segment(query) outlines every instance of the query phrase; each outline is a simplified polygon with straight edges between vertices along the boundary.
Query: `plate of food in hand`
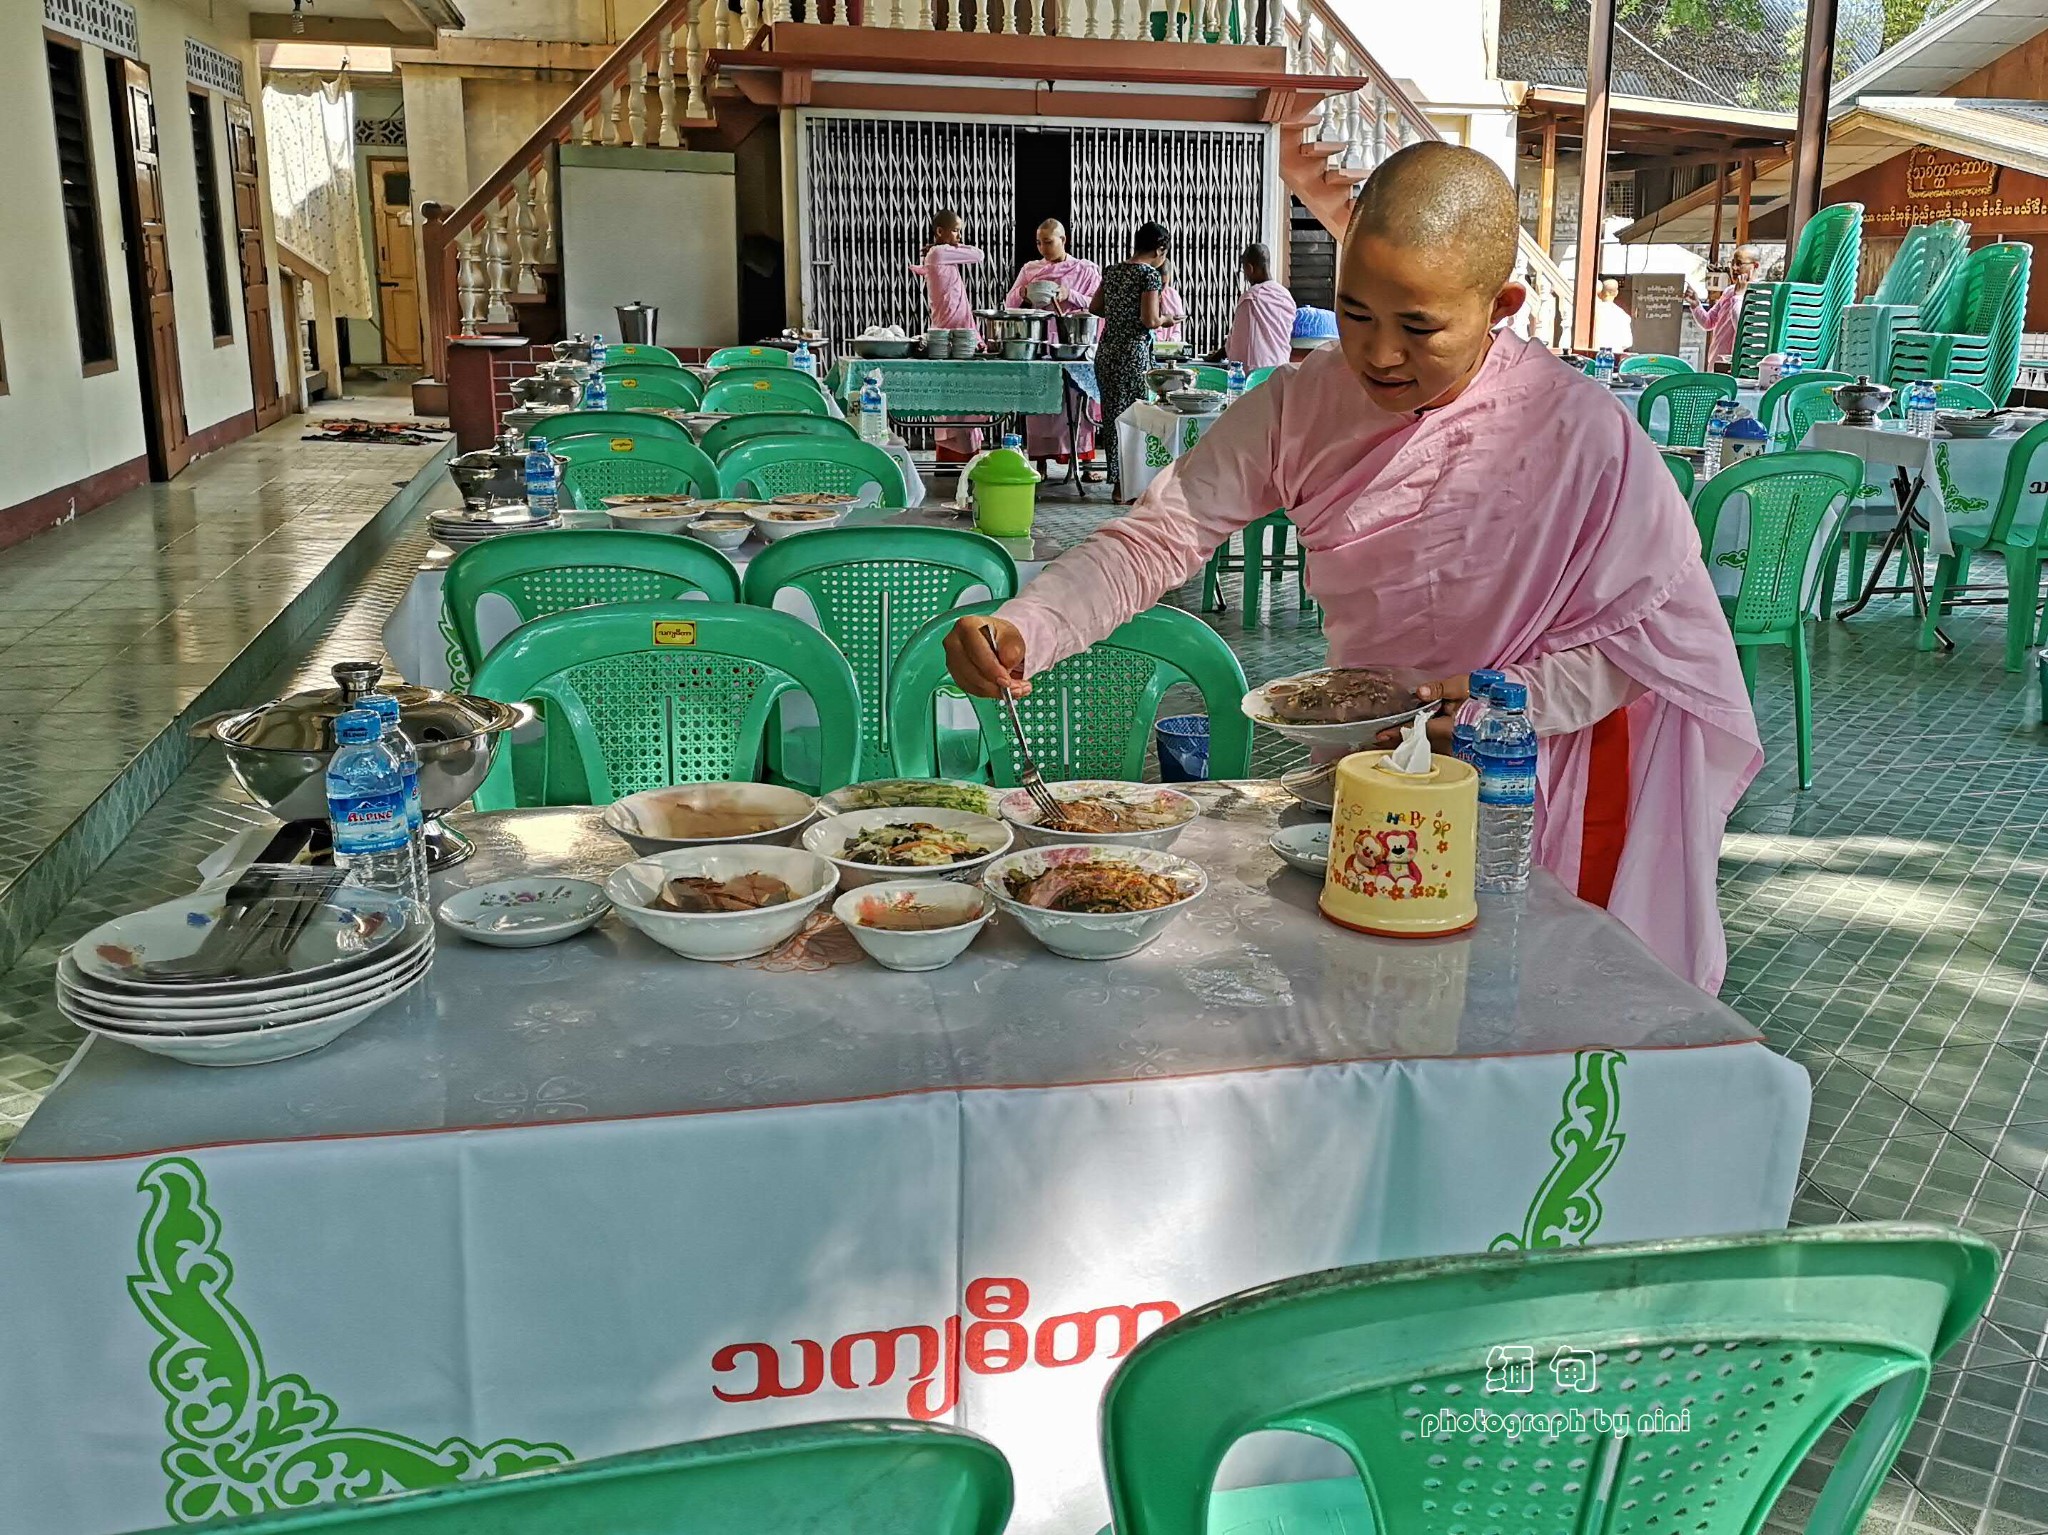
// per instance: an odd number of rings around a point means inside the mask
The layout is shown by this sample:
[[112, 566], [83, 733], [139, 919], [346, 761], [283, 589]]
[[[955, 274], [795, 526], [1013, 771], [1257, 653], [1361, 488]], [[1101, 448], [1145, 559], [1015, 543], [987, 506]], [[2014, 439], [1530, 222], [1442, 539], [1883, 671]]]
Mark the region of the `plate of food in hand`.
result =
[[1013, 830], [1000, 820], [924, 805], [849, 812], [814, 823], [803, 832], [803, 847], [831, 861], [843, 887], [849, 889], [883, 880], [972, 877], [1013, 845]]
[[1381, 730], [1409, 721], [1426, 706], [1414, 690], [1429, 679], [1424, 674], [1403, 669], [1372, 667], [1323, 668], [1268, 682], [1246, 693], [1240, 706], [1244, 715], [1288, 738], [1307, 745], [1359, 747], [1371, 746]]
[[803, 849], [765, 845], [671, 849], [624, 865], [611, 874], [604, 889], [619, 916], [643, 934], [686, 958], [728, 962], [765, 954], [796, 934], [810, 915], [839, 887], [832, 863]]
[[800, 791], [777, 785], [734, 782], [686, 783], [625, 796], [602, 811], [602, 822], [642, 856], [671, 848], [745, 842], [794, 843], [803, 825], [813, 817], [817, 801]]
[[1171, 788], [1115, 781], [1084, 780], [1059, 782], [1046, 786], [1061, 807], [1062, 827], [1043, 826], [1038, 806], [1027, 790], [1019, 789], [1003, 794], [998, 806], [1001, 817], [1015, 828], [1021, 845], [1090, 844], [1167, 849], [1199, 814], [1199, 806], [1187, 795]]
[[1062, 957], [1093, 960], [1123, 958], [1148, 946], [1207, 888], [1208, 880], [1200, 865], [1154, 849], [1071, 844], [1022, 850], [992, 862], [982, 877], [982, 885], [1004, 913], [1011, 915], [1043, 946]]

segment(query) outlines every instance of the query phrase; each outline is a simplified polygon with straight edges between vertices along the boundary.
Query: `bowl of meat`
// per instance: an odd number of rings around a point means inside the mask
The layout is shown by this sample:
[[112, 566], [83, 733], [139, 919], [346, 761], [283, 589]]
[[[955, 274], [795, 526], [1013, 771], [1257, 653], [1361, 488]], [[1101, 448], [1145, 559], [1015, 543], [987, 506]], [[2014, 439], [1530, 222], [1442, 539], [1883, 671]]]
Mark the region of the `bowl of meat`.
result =
[[1065, 826], [1056, 830], [1042, 825], [1038, 807], [1026, 790], [1009, 791], [999, 802], [999, 815], [1015, 828], [1020, 846], [1031, 847], [1059, 844], [1089, 844], [1164, 849], [1171, 846], [1199, 813], [1199, 806], [1187, 795], [1170, 788], [1125, 782], [1084, 780], [1060, 782], [1046, 786], [1060, 805]]
[[966, 950], [989, 918], [989, 902], [984, 892], [976, 886], [941, 880], [891, 880], [868, 885], [839, 895], [833, 911], [867, 954], [888, 969], [911, 972], [940, 969]]
[[604, 888], [621, 918], [654, 941], [689, 959], [724, 962], [764, 955], [797, 933], [809, 917], [837, 888], [836, 872], [828, 860], [796, 848], [751, 845], [735, 847], [680, 848], [645, 857], [613, 871]]
[[837, 526], [849, 513], [852, 506], [835, 498], [834, 503], [825, 505], [772, 503], [746, 513], [754, 525], [756, 534], [765, 542], [776, 542], [798, 534]]
[[1359, 748], [1372, 745], [1381, 730], [1410, 720], [1426, 706], [1414, 690], [1428, 679], [1425, 674], [1402, 669], [1367, 667], [1323, 668], [1267, 682], [1245, 694], [1240, 707], [1246, 716], [1288, 738], [1306, 745]]
[[603, 810], [601, 821], [642, 856], [674, 848], [755, 842], [792, 845], [817, 806], [812, 796], [779, 785], [732, 782], [685, 783], [626, 796]]
[[829, 860], [837, 871], [841, 887], [850, 889], [886, 880], [915, 879], [972, 879], [993, 859], [1008, 851], [1013, 841], [1012, 829], [1000, 821], [964, 812], [925, 806], [902, 806], [850, 812], [818, 821], [803, 831], [803, 848]]
[[1014, 852], [988, 866], [981, 884], [1002, 911], [1013, 916], [1044, 948], [1064, 957], [1088, 960], [1122, 959], [1150, 945], [1209, 885], [1205, 872], [1195, 863], [1158, 850], [1066, 844]]

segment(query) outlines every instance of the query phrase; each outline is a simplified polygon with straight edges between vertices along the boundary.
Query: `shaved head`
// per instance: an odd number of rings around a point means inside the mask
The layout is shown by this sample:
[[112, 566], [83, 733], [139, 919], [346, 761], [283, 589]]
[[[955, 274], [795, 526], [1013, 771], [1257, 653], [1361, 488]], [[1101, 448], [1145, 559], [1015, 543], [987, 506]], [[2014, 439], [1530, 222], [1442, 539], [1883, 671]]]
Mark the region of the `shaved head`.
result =
[[1036, 232], [1040, 234], [1051, 234], [1064, 239], [1066, 235], [1066, 228], [1060, 220], [1053, 218], [1049, 218], [1038, 224]]
[[1348, 252], [1366, 237], [1376, 237], [1395, 247], [1458, 254], [1458, 265], [1474, 287], [1490, 296], [1512, 277], [1518, 254], [1519, 215], [1515, 191], [1495, 163], [1477, 150], [1436, 141], [1413, 143], [1383, 161], [1364, 184], [1356, 202], [1345, 242]]

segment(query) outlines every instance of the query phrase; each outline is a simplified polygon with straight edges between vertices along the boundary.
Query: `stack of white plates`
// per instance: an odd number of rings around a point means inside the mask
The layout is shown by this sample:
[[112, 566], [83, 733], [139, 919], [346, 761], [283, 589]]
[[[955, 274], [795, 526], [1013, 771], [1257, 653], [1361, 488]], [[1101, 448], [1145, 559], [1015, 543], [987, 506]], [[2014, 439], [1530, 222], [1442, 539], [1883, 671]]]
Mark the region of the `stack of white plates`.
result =
[[429, 513], [431, 534], [440, 542], [457, 549], [498, 536], [563, 527], [559, 513], [549, 518], [536, 519], [529, 516], [523, 507], [511, 506], [484, 513], [470, 513], [456, 508]]
[[[107, 922], [75, 943], [57, 964], [57, 1002], [67, 1017], [89, 1032], [191, 1064], [229, 1066], [283, 1060], [324, 1046], [398, 997], [424, 976], [434, 960], [433, 922], [421, 906], [403, 898], [350, 885], [314, 894], [281, 953], [274, 940], [294, 898], [289, 882], [254, 909], [260, 917], [267, 902], [277, 920], [250, 945], [216, 943], [212, 960], [200, 951], [239, 887], [223, 879], [181, 898]], [[304, 877], [309, 871], [279, 870], [280, 875]]]

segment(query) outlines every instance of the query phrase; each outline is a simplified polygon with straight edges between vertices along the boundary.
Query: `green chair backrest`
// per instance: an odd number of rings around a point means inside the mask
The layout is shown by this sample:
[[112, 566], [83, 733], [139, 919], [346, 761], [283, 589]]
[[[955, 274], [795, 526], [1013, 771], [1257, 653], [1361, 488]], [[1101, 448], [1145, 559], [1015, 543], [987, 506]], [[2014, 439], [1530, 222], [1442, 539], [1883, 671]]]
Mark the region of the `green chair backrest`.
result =
[[1690, 499], [1695, 485], [1697, 472], [1691, 459], [1675, 453], [1666, 452], [1660, 455], [1665, 465], [1672, 475], [1682, 495]]
[[[504, 702], [537, 702], [548, 728], [545, 740], [500, 750], [474, 800], [478, 809], [511, 808], [515, 803], [608, 804], [623, 795], [682, 782], [755, 779], [775, 700], [798, 689], [810, 695], [820, 719], [820, 774], [824, 792], [853, 782], [862, 752], [859, 691], [848, 663], [827, 637], [795, 617], [762, 608], [708, 603], [640, 602], [565, 611], [527, 623], [494, 648], [481, 667], [470, 691]], [[515, 773], [515, 758], [534, 751], [546, 753], [545, 774]]]
[[699, 444], [715, 461], [737, 443], [758, 436], [801, 436], [812, 435], [856, 441], [858, 434], [852, 423], [837, 417], [782, 411], [772, 411], [755, 414], [731, 416], [711, 424], [698, 440]]
[[785, 372], [780, 377], [757, 371], [753, 377], [742, 378], [716, 377], [705, 391], [702, 406], [705, 412], [713, 414], [750, 414], [766, 412], [799, 413], [828, 416], [832, 413], [827, 398], [816, 384], [793, 372]]
[[864, 494], [870, 485], [878, 489], [877, 502], [884, 506], [903, 507], [908, 496], [900, 464], [883, 448], [859, 439], [806, 435], [749, 438], [728, 448], [718, 461], [717, 472], [721, 494], [738, 496], [751, 484], [753, 494], [764, 498], [809, 491], [825, 491]]
[[705, 389], [696, 376], [678, 368], [655, 366], [606, 366], [603, 372], [609, 408], [643, 407], [666, 409], [695, 410], [701, 406]]
[[1664, 354], [1634, 354], [1623, 359], [1618, 372], [1625, 375], [1650, 374], [1661, 376], [1692, 373], [1698, 370], [1681, 358]]
[[1666, 407], [1667, 418], [1666, 447], [1703, 447], [1707, 425], [1717, 402], [1736, 399], [1739, 387], [1733, 376], [1695, 372], [1689, 369], [1656, 377], [1644, 388], [1637, 404], [1638, 421], [1646, 431], [1650, 430], [1654, 408], [1660, 400]]
[[[1982, 388], [1960, 380], [1944, 379], [1935, 381], [1937, 408], [1943, 410], [1988, 410], [1996, 408], [1993, 398]], [[1904, 390], [1897, 392], [1891, 406], [1891, 414], [1903, 415]]]
[[1948, 220], [1910, 227], [1902, 241], [1901, 246], [1869, 302], [1874, 304], [1918, 306], [1924, 315], [1967, 253], [1969, 225], [1961, 220]]
[[693, 593], [722, 604], [741, 601], [740, 573], [722, 552], [692, 539], [632, 531], [599, 529], [563, 529], [484, 541], [461, 551], [446, 570], [442, 601], [469, 676], [474, 677], [485, 656], [476, 614], [485, 595], [496, 594], [510, 603], [521, 625], [554, 613], [608, 603], [671, 600]]
[[1991, 335], [2007, 304], [2007, 296], [2016, 288], [2024, 293], [2030, 266], [2031, 247], [2018, 242], [1998, 242], [1981, 247], [1966, 258], [1956, 283], [1950, 289], [1946, 307], [1937, 324], [1923, 322], [1923, 328], [1947, 333], [1984, 336]]
[[793, 352], [779, 347], [742, 345], [720, 348], [707, 359], [707, 366], [715, 370], [744, 366], [763, 366], [787, 368], [792, 366]]
[[1815, 424], [1840, 420], [1844, 413], [1831, 391], [1837, 386], [1825, 381], [1798, 381], [1785, 397], [1785, 436], [1790, 447], [1796, 448], [1804, 442], [1808, 430]]
[[[1251, 724], [1239, 707], [1247, 686], [1240, 662], [1216, 632], [1185, 611], [1159, 606], [1134, 616], [1092, 647], [1033, 677], [1031, 693], [1016, 704], [1035, 758], [1047, 781], [1090, 778], [1139, 779], [1161, 696], [1173, 684], [1185, 680], [1200, 690], [1211, 723], [1210, 771], [1218, 779], [1244, 777], [1250, 770]], [[948, 679], [943, 642], [955, 619], [994, 612], [997, 603], [968, 604], [934, 619], [909, 643], [893, 680], [888, 705], [896, 773], [903, 776], [931, 776], [936, 770], [934, 698]], [[1001, 702], [975, 698], [974, 704], [996, 784], [1017, 785], [1020, 770]]]
[[1252, 370], [1247, 374], [1246, 385], [1247, 391], [1260, 385], [1277, 370], [1277, 366], [1267, 366]]
[[1016, 595], [1018, 577], [1012, 557], [995, 540], [964, 529], [867, 527], [828, 529], [771, 543], [751, 561], [744, 580], [745, 601], [770, 608], [779, 592], [793, 587], [809, 597], [820, 627], [848, 660], [860, 687], [864, 753], [859, 778], [865, 780], [893, 775], [886, 704], [902, 652], [925, 625], [954, 609], [963, 594], [979, 586], [998, 603]]
[[448, 1467], [446, 1484], [424, 1490], [360, 1497], [207, 1524], [218, 1535], [304, 1535], [328, 1531], [365, 1535], [703, 1535], [709, 1532], [800, 1532], [811, 1535], [1001, 1535], [1013, 1503], [1012, 1473], [999, 1449], [963, 1429], [903, 1421], [842, 1421], [789, 1426], [467, 1480]]
[[631, 494], [677, 494], [713, 497], [720, 493], [717, 467], [695, 442], [620, 434], [616, 436], [578, 436], [550, 448], [568, 461], [562, 476], [562, 492], [571, 509], [600, 510], [604, 496]]
[[1964, 316], [1969, 323], [1955, 329], [1990, 337], [1992, 345], [1982, 387], [1994, 400], [2003, 405], [2017, 379], [2023, 328], [2028, 302], [2032, 246], [2019, 242], [2001, 242], [1974, 254], [1985, 258], [1980, 281], [1965, 295]]
[[656, 345], [613, 342], [606, 345], [605, 365], [607, 370], [614, 366], [625, 365], [641, 367], [656, 366], [681, 369], [682, 361], [673, 351]]
[[645, 410], [608, 409], [603, 411], [573, 410], [549, 416], [528, 431], [528, 438], [543, 437], [554, 447], [560, 442], [576, 436], [617, 435], [663, 439], [687, 442], [693, 440], [687, 427], [668, 416]]
[[1783, 448], [1795, 447], [1797, 439], [1786, 440], [1779, 419], [1783, 402], [1793, 389], [1801, 384], [1815, 382], [1830, 384], [1855, 382], [1853, 376], [1840, 372], [1821, 370], [1808, 370], [1780, 379], [1765, 390], [1759, 402], [1756, 417], [1772, 435], [1773, 445]]
[[[1295, 1431], [1336, 1445], [1362, 1479], [1358, 1527], [1384, 1532], [1594, 1532], [1598, 1535], [1749, 1535], [1823, 1432], [1857, 1398], [1876, 1392], [1804, 1525], [1814, 1535], [1852, 1535], [1904, 1440], [1927, 1387], [1930, 1365], [1980, 1314], [1997, 1276], [1997, 1250], [1978, 1236], [1931, 1226], [1830, 1225], [1751, 1235], [1406, 1260], [1285, 1279], [1188, 1312], [1138, 1344], [1107, 1385], [1100, 1412], [1102, 1451], [1116, 1535], [1204, 1535], [1213, 1478], [1228, 1448], [1254, 1431]], [[1482, 1418], [1513, 1413], [1556, 1425], [1497, 1433]]]
[[752, 381], [765, 378], [774, 388], [795, 387], [809, 388], [823, 395], [827, 393], [824, 384], [811, 373], [786, 367], [743, 365], [721, 370], [715, 376], [714, 381]]
[[2008, 455], [2002, 488], [1990, 526], [1990, 541], [1995, 545], [2022, 544], [2041, 545], [2048, 525], [2048, 421], [2031, 428], [2014, 443]]
[[1864, 205], [1856, 203], [1843, 203], [1822, 208], [1809, 219], [1801, 232], [1793, 258], [1787, 267], [1786, 280], [1797, 283], [1827, 284], [1838, 271], [1846, 256], [1851, 273], [1849, 298], [1853, 298], [1854, 270], [1860, 263], [1860, 232]]
[[1229, 384], [1228, 368], [1213, 364], [1194, 364], [1191, 369], [1196, 377], [1195, 389], [1226, 392]]
[[1692, 507], [1704, 552], [1713, 553], [1721, 513], [1730, 496], [1742, 495], [1748, 504], [1748, 531], [1740, 585], [1729, 618], [1735, 635], [1767, 635], [1786, 631], [1801, 620], [1814, 593], [1806, 591], [1815, 543], [1829, 528], [1831, 510], [1846, 497], [1853, 500], [1863, 485], [1863, 462], [1853, 455], [1828, 451], [1796, 450], [1755, 455], [1721, 471], [1696, 491]]

